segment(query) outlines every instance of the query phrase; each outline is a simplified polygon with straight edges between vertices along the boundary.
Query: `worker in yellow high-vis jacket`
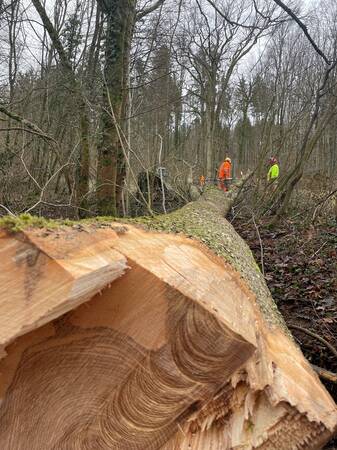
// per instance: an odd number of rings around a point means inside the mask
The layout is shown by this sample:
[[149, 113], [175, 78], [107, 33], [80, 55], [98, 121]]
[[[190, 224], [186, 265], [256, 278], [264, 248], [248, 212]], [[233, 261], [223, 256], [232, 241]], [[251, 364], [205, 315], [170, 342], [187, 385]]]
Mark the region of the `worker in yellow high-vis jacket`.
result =
[[277, 161], [275, 157], [271, 157], [269, 161], [269, 168], [267, 176], [267, 181], [270, 182], [276, 182], [279, 176], [279, 166]]

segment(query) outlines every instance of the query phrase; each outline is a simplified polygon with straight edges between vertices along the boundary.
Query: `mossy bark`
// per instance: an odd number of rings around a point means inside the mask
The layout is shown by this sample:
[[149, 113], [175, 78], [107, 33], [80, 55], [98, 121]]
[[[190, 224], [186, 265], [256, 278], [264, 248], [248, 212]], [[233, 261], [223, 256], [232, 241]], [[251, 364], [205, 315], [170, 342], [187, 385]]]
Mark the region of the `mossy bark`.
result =
[[98, 147], [98, 183], [97, 190], [98, 210], [100, 214], [117, 215], [119, 208], [119, 204], [125, 176], [125, 162], [122, 139], [123, 122], [127, 97], [127, 78], [130, 46], [136, 11], [136, 2], [132, 0], [123, 1], [119, 0], [113, 0], [108, 5], [104, 2], [99, 2], [107, 20], [105, 43], [105, 54], [103, 100], [101, 135]]
[[290, 334], [286, 327], [285, 323], [272, 298], [263, 276], [248, 246], [236, 232], [234, 228], [225, 218], [231, 207], [241, 187], [240, 183], [231, 189], [229, 193], [225, 194], [221, 191], [211, 186], [197, 201], [189, 203], [182, 208], [167, 215], [161, 215], [153, 217], [134, 218], [133, 222], [144, 226], [151, 230], [180, 233], [197, 240], [203, 243], [237, 270], [255, 295], [259, 306], [266, 321], [272, 325], [280, 326]]

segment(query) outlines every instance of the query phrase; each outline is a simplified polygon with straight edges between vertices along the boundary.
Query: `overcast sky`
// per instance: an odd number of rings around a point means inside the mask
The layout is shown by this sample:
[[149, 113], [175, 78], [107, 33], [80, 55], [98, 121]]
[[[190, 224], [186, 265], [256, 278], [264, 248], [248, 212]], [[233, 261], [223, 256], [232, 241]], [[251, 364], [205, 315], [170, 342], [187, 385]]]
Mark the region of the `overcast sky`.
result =
[[[20, 64], [20, 70], [23, 71], [33, 68], [38, 68], [38, 63], [41, 59], [41, 43], [40, 38], [43, 34], [43, 28], [39, 17], [33, 6], [29, 0], [22, 0], [22, 4], [24, 9], [24, 13], [22, 25], [22, 31], [20, 38], [23, 47]], [[266, 42], [263, 39], [256, 47], [253, 52], [247, 56], [241, 65], [241, 71], [245, 72], [252, 63], [263, 50]], [[303, 7], [303, 13], [307, 12], [311, 9], [317, 7], [318, 2], [315, 0], [300, 0]], [[6, 53], [6, 46], [8, 50], [6, 32], [5, 28], [0, 31], [1, 45], [4, 56]], [[55, 0], [46, 0], [46, 6], [51, 18], [53, 17], [53, 9], [55, 4]], [[2, 71], [0, 72], [4, 77], [7, 70], [5, 61], [2, 59]], [[71, 11], [74, 4], [75, 4], [75, 0], [70, 0], [68, 10]], [[201, 4], [210, 6], [206, 0], [201, 0]], [[310, 33], [310, 23], [306, 23]]]

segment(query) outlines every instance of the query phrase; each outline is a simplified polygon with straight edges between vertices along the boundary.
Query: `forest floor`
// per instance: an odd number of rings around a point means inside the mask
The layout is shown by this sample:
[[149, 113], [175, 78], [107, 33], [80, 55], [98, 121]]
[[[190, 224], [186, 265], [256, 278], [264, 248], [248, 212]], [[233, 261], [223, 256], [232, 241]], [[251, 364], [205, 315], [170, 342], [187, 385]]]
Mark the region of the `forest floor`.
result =
[[[258, 223], [250, 216], [233, 219], [233, 224], [238, 233], [244, 238], [250, 247], [265, 277], [269, 288], [283, 316], [306, 357], [311, 363], [337, 374], [337, 358], [329, 348], [316, 338], [291, 327], [294, 325], [312, 331], [330, 343], [337, 350], [337, 225], [333, 220], [314, 226], [304, 226], [300, 218], [296, 220], [284, 220], [274, 228], [269, 227], [270, 219], [264, 219]], [[337, 403], [337, 384], [323, 381], [327, 388]], [[337, 449], [337, 438], [325, 449]]]

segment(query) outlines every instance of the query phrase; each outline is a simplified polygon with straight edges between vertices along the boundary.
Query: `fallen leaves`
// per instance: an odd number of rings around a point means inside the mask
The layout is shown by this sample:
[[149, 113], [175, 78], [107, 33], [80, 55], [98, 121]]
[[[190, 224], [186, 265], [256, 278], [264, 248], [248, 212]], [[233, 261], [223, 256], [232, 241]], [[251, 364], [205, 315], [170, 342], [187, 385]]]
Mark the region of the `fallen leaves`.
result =
[[[337, 349], [337, 241], [336, 224], [320, 225], [304, 229], [301, 223], [285, 221], [275, 229], [270, 230], [267, 223], [257, 223], [263, 247], [265, 275], [266, 282], [282, 314], [287, 322], [312, 330]], [[337, 369], [337, 359], [327, 348], [312, 337], [294, 330], [294, 335], [308, 359], [316, 365], [336, 373]], [[247, 217], [243, 220], [236, 219], [234, 223], [235, 228], [246, 241], [252, 250], [259, 264], [261, 248], [254, 224]], [[337, 402], [337, 390], [336, 385], [328, 387]]]

